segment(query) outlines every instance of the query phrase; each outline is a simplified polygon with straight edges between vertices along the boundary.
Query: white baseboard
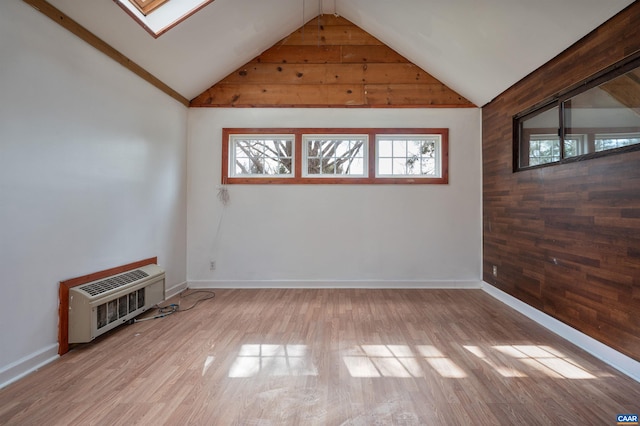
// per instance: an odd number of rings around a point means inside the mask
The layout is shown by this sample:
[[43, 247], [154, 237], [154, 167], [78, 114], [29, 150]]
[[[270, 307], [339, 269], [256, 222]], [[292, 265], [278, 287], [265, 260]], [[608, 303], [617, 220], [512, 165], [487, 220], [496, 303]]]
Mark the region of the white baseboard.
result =
[[337, 289], [341, 288], [348, 289], [480, 289], [483, 283], [479, 281], [424, 281], [390, 280], [379, 281], [371, 280], [191, 280], [187, 283], [189, 288], [208, 289], [281, 289], [285, 288], [300, 289]]
[[180, 283], [173, 286], [167, 289], [165, 289], [165, 300], [170, 298], [176, 295], [182, 291], [188, 288], [188, 285], [186, 281], [181, 283]]
[[35, 371], [47, 364], [59, 358], [58, 351], [58, 344], [56, 343], [38, 351], [28, 355], [12, 363], [0, 370], [0, 389], [1, 389]]
[[551, 331], [560, 336], [616, 369], [622, 373], [640, 382], [640, 362], [633, 359], [598, 341], [558, 320], [483, 281], [482, 288], [485, 292], [536, 322]]

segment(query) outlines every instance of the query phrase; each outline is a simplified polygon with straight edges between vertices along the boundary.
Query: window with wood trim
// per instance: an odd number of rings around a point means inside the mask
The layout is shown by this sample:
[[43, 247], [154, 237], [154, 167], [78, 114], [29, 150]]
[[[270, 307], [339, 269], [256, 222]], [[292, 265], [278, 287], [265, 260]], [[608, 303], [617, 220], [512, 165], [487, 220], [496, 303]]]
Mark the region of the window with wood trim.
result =
[[320, 134], [318, 135], [303, 135], [303, 167], [302, 176], [307, 177], [339, 177], [350, 178], [367, 176], [367, 155], [368, 135], [340, 135]]
[[229, 137], [230, 150], [229, 155], [230, 173], [231, 177], [293, 177], [294, 139], [294, 135], [267, 134], [263, 135], [246, 135], [236, 134]]
[[438, 128], [402, 128], [398, 129], [378, 128], [314, 128], [232, 129], [223, 129], [222, 158], [222, 182], [232, 184], [442, 184], [448, 183], [448, 129]]
[[440, 135], [418, 134], [388, 134], [383, 135], [377, 135], [376, 142], [377, 153], [376, 158], [376, 172], [378, 177], [412, 177], [416, 176], [423, 177], [440, 177], [441, 171], [440, 162], [441, 149], [440, 145], [441, 141]]
[[214, 2], [213, 0], [112, 0], [138, 24], [153, 37], [157, 38], [208, 5]]
[[514, 117], [514, 171], [574, 161], [616, 153], [640, 150], [640, 54], [612, 67], [560, 95]]

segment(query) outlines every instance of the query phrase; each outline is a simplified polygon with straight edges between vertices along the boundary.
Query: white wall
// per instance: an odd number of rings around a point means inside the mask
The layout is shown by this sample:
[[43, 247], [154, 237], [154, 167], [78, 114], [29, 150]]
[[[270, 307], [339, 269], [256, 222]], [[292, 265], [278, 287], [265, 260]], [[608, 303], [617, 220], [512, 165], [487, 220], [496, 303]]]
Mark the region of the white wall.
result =
[[[479, 286], [481, 277], [481, 111], [477, 109], [190, 109], [189, 113], [188, 192], [188, 283], [192, 287], [333, 286], [395, 287], [430, 286]], [[450, 129], [449, 185], [228, 185], [231, 203], [224, 209], [216, 197], [221, 171], [221, 135], [223, 127], [446, 127]], [[216, 270], [210, 271], [210, 260], [216, 260]]]
[[0, 299], [4, 302], [0, 314], [0, 386], [54, 356], [57, 352], [58, 288], [59, 281], [157, 255], [167, 274], [167, 288], [183, 283], [186, 276], [186, 159], [187, 109], [68, 32], [24, 3], [16, 1], [1, 1], [0, 6], [0, 272]]

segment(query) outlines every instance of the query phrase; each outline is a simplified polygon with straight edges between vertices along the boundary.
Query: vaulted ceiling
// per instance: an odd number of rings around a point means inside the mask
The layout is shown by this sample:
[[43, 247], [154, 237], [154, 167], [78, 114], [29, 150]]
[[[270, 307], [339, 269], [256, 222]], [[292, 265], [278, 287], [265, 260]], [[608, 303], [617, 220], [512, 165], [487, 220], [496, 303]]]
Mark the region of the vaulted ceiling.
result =
[[513, 84], [561, 52], [634, 1], [631, 0], [305, 0], [216, 0], [157, 39], [153, 38], [112, 0], [48, 0], [53, 5], [188, 99], [192, 99], [321, 13], [340, 15], [360, 27], [458, 93], [479, 106], [484, 105]]

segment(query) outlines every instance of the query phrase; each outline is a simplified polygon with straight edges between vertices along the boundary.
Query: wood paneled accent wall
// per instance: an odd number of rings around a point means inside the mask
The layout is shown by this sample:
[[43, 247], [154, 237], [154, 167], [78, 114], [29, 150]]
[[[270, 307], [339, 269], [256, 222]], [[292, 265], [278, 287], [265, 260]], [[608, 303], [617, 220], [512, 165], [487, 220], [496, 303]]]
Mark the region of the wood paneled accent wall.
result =
[[476, 106], [360, 28], [343, 18], [330, 15], [320, 15], [192, 100], [191, 107], [474, 107]]
[[[513, 173], [512, 116], [522, 111], [640, 50], [640, 1], [634, 3], [558, 56], [503, 93], [483, 108], [483, 279], [513, 296], [635, 359], [640, 361], [640, 151]], [[492, 270], [494, 264], [498, 269], [495, 277]]]

